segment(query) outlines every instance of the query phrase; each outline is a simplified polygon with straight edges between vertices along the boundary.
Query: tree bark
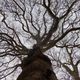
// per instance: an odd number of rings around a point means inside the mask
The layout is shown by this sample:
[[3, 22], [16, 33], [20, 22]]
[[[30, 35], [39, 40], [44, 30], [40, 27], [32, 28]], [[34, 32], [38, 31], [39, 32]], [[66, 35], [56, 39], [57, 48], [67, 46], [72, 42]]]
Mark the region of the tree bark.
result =
[[22, 70], [21, 74], [18, 76], [17, 80], [58, 80], [55, 74], [52, 69], [52, 65], [50, 59], [45, 55], [41, 52], [40, 48], [35, 48], [37, 49], [33, 48], [29, 53], [29, 56], [23, 60], [22, 65], [21, 63]]

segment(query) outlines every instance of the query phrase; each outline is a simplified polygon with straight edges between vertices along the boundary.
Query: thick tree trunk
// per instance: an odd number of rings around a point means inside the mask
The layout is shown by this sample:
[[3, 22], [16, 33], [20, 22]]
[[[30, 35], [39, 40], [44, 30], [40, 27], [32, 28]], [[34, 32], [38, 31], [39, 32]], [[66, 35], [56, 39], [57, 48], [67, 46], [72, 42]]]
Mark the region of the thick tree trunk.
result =
[[27, 74], [23, 72], [21, 73], [17, 79], [18, 80], [58, 80], [56, 76], [54, 74], [50, 75], [47, 75], [47, 76], [42, 73], [44, 72], [38, 71], [35, 71], [31, 72]]
[[77, 74], [76, 71], [74, 75], [72, 75], [74, 79], [75, 80], [80, 80], [79, 74]]
[[31, 53], [31, 56], [29, 56], [23, 60], [22, 64], [21, 68], [22, 66], [22, 73], [18, 76], [17, 80], [58, 80], [55, 74], [52, 69], [52, 65], [50, 59], [46, 56], [43, 54], [42, 53], [40, 49], [38, 48], [34, 49], [32, 49], [29, 54], [30, 55]]
[[75, 80], [80, 80], [80, 78], [75, 76], [74, 77]]

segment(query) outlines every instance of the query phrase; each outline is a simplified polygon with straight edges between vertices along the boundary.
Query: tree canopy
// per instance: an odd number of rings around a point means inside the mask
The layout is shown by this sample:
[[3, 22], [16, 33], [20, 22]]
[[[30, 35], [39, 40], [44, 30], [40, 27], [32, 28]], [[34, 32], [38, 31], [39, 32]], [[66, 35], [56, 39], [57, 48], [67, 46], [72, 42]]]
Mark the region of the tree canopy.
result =
[[49, 56], [51, 60], [53, 65], [52, 64], [53, 69], [59, 80], [79, 80], [80, 78], [80, 36], [80, 0], [0, 0], [0, 80], [9, 80], [9, 75], [11, 78], [10, 80], [15, 80], [18, 74], [17, 72], [21, 71], [21, 70], [19, 67], [18, 69], [19, 65], [20, 64], [24, 57], [26, 57], [28, 52], [33, 46], [35, 44], [39, 45], [42, 51], [45, 55]]

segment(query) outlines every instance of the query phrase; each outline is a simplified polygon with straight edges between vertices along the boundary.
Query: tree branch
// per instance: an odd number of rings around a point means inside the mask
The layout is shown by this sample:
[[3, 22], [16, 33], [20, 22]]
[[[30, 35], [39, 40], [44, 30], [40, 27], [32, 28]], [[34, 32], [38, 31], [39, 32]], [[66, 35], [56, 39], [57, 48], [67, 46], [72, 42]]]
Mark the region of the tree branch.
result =
[[41, 6], [45, 7], [49, 14], [53, 19], [55, 18], [56, 19], [57, 18], [56, 15], [54, 15], [50, 8], [49, 9], [50, 5], [50, 1], [48, 0], [48, 4], [49, 3], [47, 7], [46, 2], [47, 1], [43, 0], [43, 5]]
[[53, 21], [53, 23], [48, 33], [47, 34], [47, 35], [44, 40], [43, 40], [41, 44], [42, 46], [46, 45], [48, 41], [49, 41], [52, 36], [53, 33], [57, 30], [59, 21], [57, 18], [54, 23]]
[[80, 0], [75, 0], [68, 9], [64, 15], [59, 18], [60, 19], [62, 19], [69, 14], [71, 10], [75, 3], [79, 1]]
[[51, 43], [47, 44], [47, 47], [42, 51], [45, 51], [53, 47], [54, 45], [55, 47], [55, 44], [61, 40], [68, 34], [72, 31], [80, 30], [80, 27], [77, 28], [73, 28], [68, 30], [64, 33], [56, 40], [53, 40], [49, 42]]

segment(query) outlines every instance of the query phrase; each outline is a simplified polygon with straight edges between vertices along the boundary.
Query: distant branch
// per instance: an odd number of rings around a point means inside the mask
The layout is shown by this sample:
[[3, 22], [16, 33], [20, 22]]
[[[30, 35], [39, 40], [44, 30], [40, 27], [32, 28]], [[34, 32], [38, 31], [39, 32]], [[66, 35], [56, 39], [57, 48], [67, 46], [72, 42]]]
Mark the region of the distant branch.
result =
[[19, 65], [21, 64], [18, 64], [12, 67], [10, 67], [1, 71], [0, 72], [0, 73], [6, 71], [6, 70], [14, 68], [12, 71], [0, 78], [1, 79], [2, 79], [8, 76], [9, 75], [11, 75], [15, 70], [16, 72], [17, 67], [21, 66]]
[[14, 0], [13, 0], [16, 5], [24, 12], [24, 11], [18, 3]]
[[70, 12], [75, 3], [79, 1], [80, 0], [75, 0], [68, 9], [64, 15], [59, 18], [60, 19], [61, 19], [68, 15]]
[[80, 27], [76, 28], [73, 28], [68, 30], [59, 37], [58, 39], [54, 41], [55, 40], [50, 41], [50, 42], [47, 46], [49, 47], [45, 48], [45, 50], [44, 51], [49, 49], [53, 47], [54, 45], [55, 47], [55, 44], [61, 40], [68, 34], [72, 31], [80, 30]]
[[50, 8], [50, 1], [48, 0], [48, 4], [49, 3], [47, 7], [46, 2], [47, 1], [43, 0], [43, 5], [41, 6], [45, 7], [51, 17], [56, 19], [57, 18], [56, 15], [54, 15]]
[[41, 45], [43, 45], [43, 46], [47, 44], [47, 43], [50, 39], [51, 38], [53, 33], [57, 30], [59, 21], [57, 18], [53, 23], [48, 33], [47, 34], [47, 35], [42, 42]]

